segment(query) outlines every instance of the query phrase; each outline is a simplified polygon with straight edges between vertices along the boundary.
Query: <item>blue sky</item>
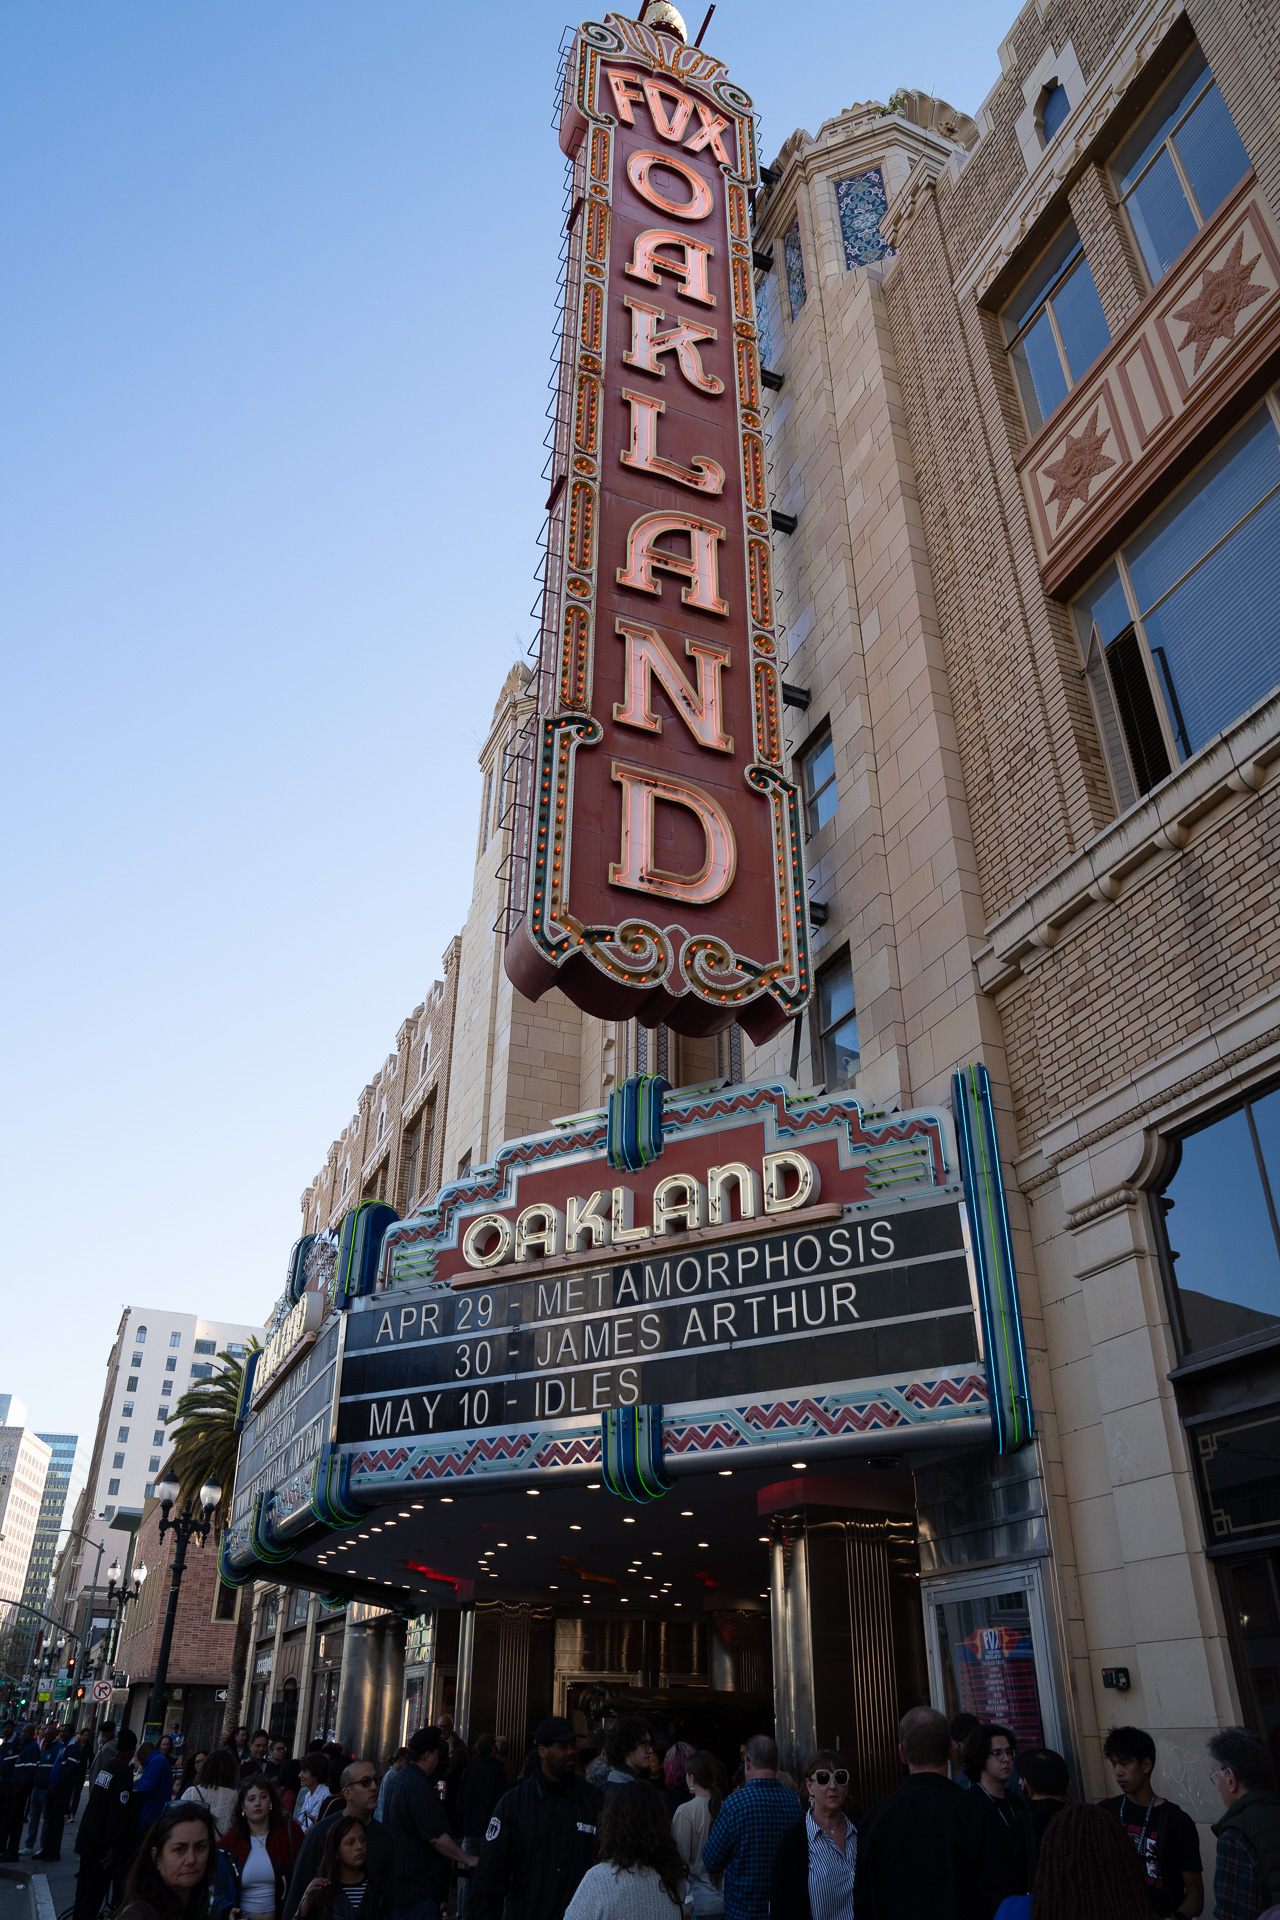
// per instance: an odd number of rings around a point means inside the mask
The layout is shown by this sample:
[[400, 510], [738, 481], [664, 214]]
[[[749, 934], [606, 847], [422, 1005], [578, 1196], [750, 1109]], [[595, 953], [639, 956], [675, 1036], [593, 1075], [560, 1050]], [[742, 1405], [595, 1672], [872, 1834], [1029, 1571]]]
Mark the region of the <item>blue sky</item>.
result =
[[[6, 0], [0, 11], [0, 408], [0, 541], [7, 725], [3, 761], [8, 939], [3, 944], [6, 1389], [26, 1399], [38, 1427], [93, 1432], [107, 1352], [125, 1302], [260, 1321], [278, 1292], [303, 1190], [438, 964], [469, 900], [478, 782], [475, 759], [502, 676], [529, 639], [562, 164], [549, 120], [563, 12], [547, 0], [444, 9], [430, 0], [202, 0]], [[995, 78], [1010, 4], [875, 9], [721, 0], [706, 41], [758, 102], [764, 155], [852, 102], [919, 85], [972, 112]]]

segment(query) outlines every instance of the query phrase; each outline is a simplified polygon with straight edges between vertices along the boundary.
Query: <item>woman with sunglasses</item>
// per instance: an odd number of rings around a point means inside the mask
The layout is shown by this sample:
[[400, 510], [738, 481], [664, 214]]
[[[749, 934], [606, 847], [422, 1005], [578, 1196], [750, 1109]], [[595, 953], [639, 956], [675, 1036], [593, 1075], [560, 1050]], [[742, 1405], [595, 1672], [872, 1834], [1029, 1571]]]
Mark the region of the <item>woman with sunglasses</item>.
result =
[[795, 1920], [852, 1920], [854, 1877], [857, 1845], [856, 1830], [845, 1809], [850, 1777], [838, 1754], [823, 1749], [809, 1757], [804, 1770], [804, 1792], [808, 1798], [808, 1811], [783, 1837], [775, 1857], [771, 1910]]

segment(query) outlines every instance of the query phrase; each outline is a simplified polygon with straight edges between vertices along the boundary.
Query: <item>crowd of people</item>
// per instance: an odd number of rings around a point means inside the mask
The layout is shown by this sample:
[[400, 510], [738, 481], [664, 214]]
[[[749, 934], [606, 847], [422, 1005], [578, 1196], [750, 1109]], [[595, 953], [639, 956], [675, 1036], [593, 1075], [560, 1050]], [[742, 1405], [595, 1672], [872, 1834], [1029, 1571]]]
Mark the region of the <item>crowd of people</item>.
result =
[[[58, 1860], [65, 1826], [89, 1788], [74, 1840], [79, 1863], [73, 1920], [437, 1920], [450, 1906], [458, 1920], [1034, 1920], [1197, 1920], [1206, 1904], [1197, 1826], [1186, 1810], [1153, 1790], [1157, 1747], [1140, 1727], [1113, 1728], [1103, 1746], [1118, 1792], [1095, 1805], [1073, 1800], [1067, 1761], [1045, 1747], [1020, 1750], [1011, 1729], [917, 1707], [899, 1727], [902, 1783], [870, 1809], [851, 1804], [851, 1771], [837, 1748], [809, 1755], [796, 1782], [780, 1769], [776, 1743], [764, 1733], [743, 1742], [733, 1778], [715, 1755], [660, 1736], [641, 1715], [619, 1715], [596, 1747], [560, 1716], [541, 1722], [519, 1776], [505, 1740], [482, 1734], [469, 1751], [446, 1714], [379, 1765], [328, 1742], [293, 1760], [284, 1742], [241, 1726], [225, 1745], [177, 1759], [171, 1737], [140, 1745], [131, 1729], [82, 1730], [0, 1726], [0, 1857]], [[1230, 1727], [1208, 1741], [1211, 1775], [1225, 1809], [1215, 1826], [1214, 1920], [1280, 1920], [1280, 1800], [1270, 1748], [1247, 1730]]]

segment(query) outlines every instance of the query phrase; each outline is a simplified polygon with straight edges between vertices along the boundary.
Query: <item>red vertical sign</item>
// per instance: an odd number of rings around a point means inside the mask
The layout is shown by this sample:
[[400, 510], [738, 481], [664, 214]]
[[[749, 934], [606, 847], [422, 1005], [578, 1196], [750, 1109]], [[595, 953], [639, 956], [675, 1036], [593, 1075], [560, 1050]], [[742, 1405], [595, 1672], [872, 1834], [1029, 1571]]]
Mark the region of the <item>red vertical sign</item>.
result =
[[517, 921], [505, 957], [511, 980], [534, 999], [555, 984], [588, 1012], [708, 1034], [737, 1021], [759, 1042], [804, 1007], [811, 989], [802, 829], [797, 794], [785, 771], [747, 195], [757, 180], [750, 102], [711, 55], [613, 14], [578, 30], [568, 64], [560, 137], [574, 173], [536, 740], [525, 778]]

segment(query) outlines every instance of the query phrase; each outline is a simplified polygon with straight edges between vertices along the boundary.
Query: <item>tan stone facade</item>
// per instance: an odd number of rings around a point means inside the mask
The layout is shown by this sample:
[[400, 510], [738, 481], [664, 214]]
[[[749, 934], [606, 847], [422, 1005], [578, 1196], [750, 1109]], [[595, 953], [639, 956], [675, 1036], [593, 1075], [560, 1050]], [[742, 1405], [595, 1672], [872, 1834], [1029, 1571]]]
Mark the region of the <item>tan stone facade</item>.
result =
[[[1264, 11], [1216, 0], [1207, 5], [1025, 7], [1001, 49], [1003, 76], [969, 129], [943, 107], [856, 108], [785, 145], [757, 214], [756, 251], [773, 253], [772, 360], [782, 379], [769, 409], [774, 502], [797, 526], [777, 542], [790, 634], [786, 679], [809, 696], [792, 738], [798, 753], [830, 727], [839, 809], [809, 838], [811, 896], [827, 907], [817, 965], [847, 943], [859, 1016], [859, 1088], [906, 1103], [945, 1096], [947, 1074], [966, 1057], [984, 1057], [997, 1091], [1023, 1296], [1047, 1508], [1044, 1579], [1062, 1659], [1064, 1726], [1091, 1794], [1109, 1790], [1098, 1735], [1119, 1719], [1152, 1728], [1168, 1788], [1204, 1821], [1216, 1816], [1203, 1742], [1213, 1726], [1240, 1721], [1273, 1732], [1252, 1653], [1231, 1620], [1242, 1538], [1218, 1515], [1209, 1529], [1195, 1471], [1203, 1422], [1280, 1398], [1262, 1324], [1254, 1337], [1189, 1352], [1156, 1195], [1177, 1158], [1176, 1136], [1268, 1086], [1280, 1067], [1276, 890], [1280, 700], [1249, 703], [1206, 743], [1174, 742], [1172, 771], [1135, 795], [1095, 694], [1070, 602], [1267, 394], [1280, 369], [1275, 22]], [[1115, 184], [1115, 153], [1197, 41], [1253, 164], [1164, 273], [1152, 277]], [[1025, 415], [1005, 338], [1010, 296], [1072, 219], [1112, 338], [1041, 427]], [[893, 257], [849, 267], [835, 184], [875, 168], [883, 173]], [[1233, 327], [1204, 314], [1239, 237], [1253, 276]], [[1063, 509], [1051, 497], [1078, 446], [1095, 467]], [[1060, 83], [1066, 122], [1047, 140], [1037, 116]], [[787, 295], [786, 235], [798, 238], [805, 287]], [[1128, 1668], [1129, 1693], [1104, 1689], [1103, 1669]]]
[[[1160, 1198], [1190, 1130], [1269, 1088], [1280, 1073], [1280, 959], [1276, 899], [1280, 696], [1264, 685], [1194, 743], [1157, 677], [1125, 682], [1113, 635], [1090, 653], [1076, 616], [1080, 596], [1267, 398], [1280, 372], [1280, 45], [1271, 11], [1236, 0], [1032, 3], [1001, 45], [1002, 78], [972, 119], [920, 93], [855, 107], [786, 143], [757, 202], [754, 238], [769, 336], [766, 422], [790, 747], [805, 797], [818, 997], [803, 1026], [757, 1050], [736, 1032], [698, 1043], [584, 1016], [554, 991], [534, 1006], [513, 990], [501, 966], [518, 757], [527, 750], [528, 676], [511, 670], [480, 756], [483, 798], [472, 906], [429, 1000], [413, 1013], [303, 1202], [303, 1230], [331, 1228], [360, 1196], [409, 1203], [491, 1158], [501, 1143], [601, 1103], [630, 1072], [659, 1068], [676, 1084], [794, 1076], [802, 1089], [851, 1080], [874, 1106], [946, 1102], [958, 1066], [984, 1060], [997, 1102], [1037, 1421], [1037, 1446], [1012, 1461], [939, 1459], [915, 1477], [932, 1688], [953, 1712], [945, 1637], [963, 1609], [1020, 1594], [1033, 1625], [1043, 1733], [1069, 1755], [1082, 1793], [1109, 1791], [1100, 1737], [1117, 1720], [1149, 1726], [1161, 1750], [1158, 1782], [1206, 1823], [1216, 1812], [1203, 1745], [1215, 1725], [1276, 1725], [1238, 1614], [1242, 1555], [1280, 1591], [1264, 1491], [1252, 1532], [1206, 1514], [1213, 1422], [1280, 1405], [1280, 1299], [1218, 1344], [1189, 1338]], [[1116, 154], [1198, 44], [1251, 163], [1157, 275], [1121, 199]], [[1053, 313], [1064, 390], [1033, 418], [1010, 351], [1011, 306], [1072, 223], [1096, 292], [1100, 333], [1086, 361]], [[434, 1099], [432, 1147], [409, 1182], [410, 1130]], [[1143, 687], [1158, 739], [1134, 719]], [[856, 222], [882, 189], [887, 211]]]

